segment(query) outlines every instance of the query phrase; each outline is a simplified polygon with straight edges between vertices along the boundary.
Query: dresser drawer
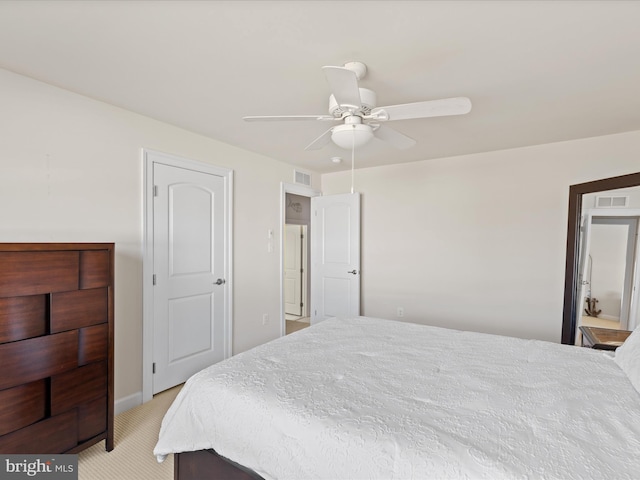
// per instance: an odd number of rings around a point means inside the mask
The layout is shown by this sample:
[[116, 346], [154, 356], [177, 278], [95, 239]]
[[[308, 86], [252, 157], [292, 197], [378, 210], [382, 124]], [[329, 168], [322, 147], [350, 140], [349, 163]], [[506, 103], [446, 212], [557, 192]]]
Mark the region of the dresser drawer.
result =
[[107, 250], [98, 250], [94, 251], [80, 251], [80, 266], [79, 289], [89, 289], [93, 288], [106, 287], [110, 285], [111, 272], [110, 257], [110, 252]]
[[78, 352], [78, 331], [70, 331], [58, 334], [40, 337], [0, 345], [0, 390], [52, 376], [72, 369], [77, 366]]
[[45, 418], [47, 401], [47, 392], [45, 379], [0, 391], [0, 436], [27, 426]]
[[4, 436], [0, 437], [0, 453], [5, 454], [39, 454], [60, 453], [74, 448], [78, 442], [78, 418], [76, 409], [63, 414], [46, 419]]
[[78, 365], [81, 366], [91, 363], [107, 359], [108, 355], [109, 325], [107, 324], [95, 325], [97, 326], [86, 327], [79, 330]]
[[0, 252], [0, 297], [11, 297], [74, 290], [78, 288], [79, 280], [79, 251], [54, 251], [52, 252]]
[[79, 431], [79, 441], [83, 441], [102, 433], [107, 430], [107, 398], [105, 396], [78, 407]]
[[51, 301], [50, 324], [51, 333], [55, 333], [108, 322], [108, 288], [97, 288], [99, 289], [80, 290], [68, 292], [55, 293], [51, 295]]
[[45, 335], [47, 331], [48, 320], [46, 308], [47, 302], [47, 295], [35, 295], [18, 297], [0, 298], [0, 344]]
[[107, 362], [100, 362], [90, 364], [51, 378], [51, 414], [55, 415], [84, 404], [103, 396], [107, 390]]

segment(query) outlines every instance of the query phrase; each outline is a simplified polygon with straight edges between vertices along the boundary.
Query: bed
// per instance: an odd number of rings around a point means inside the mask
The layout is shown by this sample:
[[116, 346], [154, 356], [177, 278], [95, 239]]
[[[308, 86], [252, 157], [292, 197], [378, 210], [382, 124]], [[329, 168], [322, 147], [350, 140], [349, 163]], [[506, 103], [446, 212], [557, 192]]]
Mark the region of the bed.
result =
[[503, 479], [526, 478], [563, 479], [638, 479], [640, 468], [640, 332], [636, 332], [615, 354], [586, 348], [447, 329], [366, 317], [328, 319], [311, 327], [260, 346], [205, 369], [189, 379], [165, 415], [154, 452], [159, 462], [173, 452], [177, 479], [193, 478], [336, 479]]

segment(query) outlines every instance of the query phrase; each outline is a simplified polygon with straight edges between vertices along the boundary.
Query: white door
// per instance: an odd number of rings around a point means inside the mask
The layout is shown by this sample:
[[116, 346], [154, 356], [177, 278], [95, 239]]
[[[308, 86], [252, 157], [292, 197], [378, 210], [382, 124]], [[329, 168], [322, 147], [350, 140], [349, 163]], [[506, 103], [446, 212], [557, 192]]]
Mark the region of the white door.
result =
[[153, 168], [154, 190], [153, 232], [154, 270], [155, 285], [153, 289], [154, 344], [153, 351], [154, 372], [153, 387], [154, 394], [181, 383], [201, 369], [223, 359], [225, 355], [225, 293], [224, 264], [225, 212], [224, 177], [183, 168], [155, 163]]
[[303, 238], [301, 225], [297, 225], [285, 224], [284, 261], [284, 291], [285, 313], [291, 315], [302, 316], [302, 286], [303, 265], [302, 261], [303, 257], [302, 244]]
[[324, 196], [311, 198], [311, 324], [318, 322], [330, 317], [342, 317], [359, 316], [360, 310], [360, 193], [345, 194]]

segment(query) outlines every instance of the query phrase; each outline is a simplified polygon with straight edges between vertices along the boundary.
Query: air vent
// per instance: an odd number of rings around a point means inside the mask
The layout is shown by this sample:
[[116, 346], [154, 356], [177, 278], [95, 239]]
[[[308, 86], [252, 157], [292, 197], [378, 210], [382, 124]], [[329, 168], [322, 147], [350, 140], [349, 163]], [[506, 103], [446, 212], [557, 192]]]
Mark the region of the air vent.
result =
[[311, 184], [311, 178], [310, 174], [296, 170], [294, 170], [294, 182], [297, 184], [305, 185], [306, 186], [310, 186]]
[[623, 208], [628, 206], [629, 198], [628, 196], [596, 196], [596, 208]]

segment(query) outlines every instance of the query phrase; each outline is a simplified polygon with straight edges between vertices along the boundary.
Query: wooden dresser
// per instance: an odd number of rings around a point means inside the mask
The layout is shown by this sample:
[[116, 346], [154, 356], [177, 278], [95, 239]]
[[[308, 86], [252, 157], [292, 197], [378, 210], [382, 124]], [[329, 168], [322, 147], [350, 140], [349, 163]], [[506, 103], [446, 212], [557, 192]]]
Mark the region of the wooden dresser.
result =
[[114, 243], [0, 243], [0, 454], [19, 454], [75, 453], [104, 439], [107, 451], [113, 450], [114, 384], [113, 380], [114, 298]]

